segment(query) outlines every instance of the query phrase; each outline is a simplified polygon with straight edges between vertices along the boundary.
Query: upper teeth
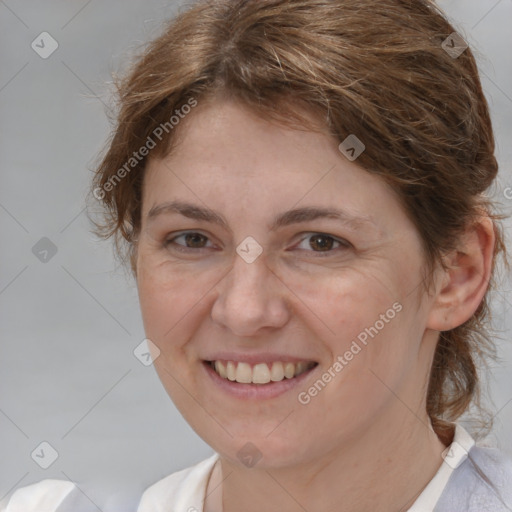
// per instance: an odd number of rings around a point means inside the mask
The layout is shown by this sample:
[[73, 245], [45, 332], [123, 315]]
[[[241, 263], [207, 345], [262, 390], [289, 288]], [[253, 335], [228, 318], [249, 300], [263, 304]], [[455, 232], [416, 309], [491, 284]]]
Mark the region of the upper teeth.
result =
[[260, 363], [253, 366], [244, 362], [236, 362], [230, 361], [224, 362], [216, 360], [214, 364], [215, 371], [222, 377], [234, 381], [241, 383], [246, 383], [265, 384], [271, 381], [280, 381], [286, 378], [290, 379], [299, 375], [314, 366], [315, 362], [301, 362], [297, 363], [287, 362], [283, 363], [278, 361], [270, 364]]

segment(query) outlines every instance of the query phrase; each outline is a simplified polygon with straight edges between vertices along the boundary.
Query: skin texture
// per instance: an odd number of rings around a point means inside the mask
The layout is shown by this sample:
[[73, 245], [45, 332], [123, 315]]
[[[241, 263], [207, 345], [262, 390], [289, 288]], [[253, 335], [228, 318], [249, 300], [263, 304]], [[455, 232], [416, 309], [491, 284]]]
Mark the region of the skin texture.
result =
[[[420, 238], [393, 191], [382, 181], [346, 159], [338, 150], [338, 143], [326, 134], [287, 128], [260, 118], [239, 104], [219, 99], [202, 103], [180, 125], [178, 143], [165, 159], [150, 159], [144, 180], [142, 226], [137, 248], [137, 283], [146, 335], [161, 351], [153, 364], [167, 392], [192, 428], [222, 456], [211, 480], [205, 510], [231, 512], [318, 510], [383, 511], [406, 510], [438, 470], [445, 446], [432, 430], [425, 408], [428, 375], [439, 331], [454, 328], [471, 316], [484, 295], [489, 277], [494, 236], [491, 222], [485, 216], [469, 230], [458, 251], [446, 256], [451, 271], [436, 270], [433, 291], [429, 296], [420, 288], [423, 260]], [[201, 363], [217, 351], [230, 351], [238, 354], [279, 353], [319, 363], [301, 385], [277, 397], [264, 400], [234, 398], [214, 384]], [[353, 341], [398, 302], [401, 308], [355, 356], [305, 405], [298, 401], [299, 392], [307, 391], [351, 346]], [[370, 222], [353, 226], [335, 219], [322, 218], [269, 230], [273, 217], [287, 210], [307, 206], [338, 208]], [[148, 221], [147, 214], [152, 207], [174, 199], [213, 209], [225, 218], [228, 228], [176, 214], [162, 214]], [[264, 251], [253, 263], [247, 263], [235, 250], [248, 235], [254, 238]], [[246, 467], [236, 454], [249, 441], [262, 457], [253, 468]], [[164, 244], [185, 231], [201, 233], [187, 248], [185, 236]]]

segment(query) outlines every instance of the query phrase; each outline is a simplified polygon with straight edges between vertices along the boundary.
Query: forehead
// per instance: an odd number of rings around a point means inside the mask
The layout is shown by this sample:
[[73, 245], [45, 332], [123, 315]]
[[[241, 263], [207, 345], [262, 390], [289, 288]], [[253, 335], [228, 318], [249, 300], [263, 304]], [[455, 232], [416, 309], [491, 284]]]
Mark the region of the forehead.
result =
[[250, 173], [261, 162], [273, 158], [276, 167], [284, 169], [289, 166], [282, 165], [284, 160], [298, 168], [297, 162], [303, 161], [305, 157], [307, 162], [325, 162], [323, 155], [327, 147], [334, 150], [337, 145], [336, 141], [328, 135], [326, 126], [321, 126], [311, 114], [305, 114], [311, 123], [311, 127], [300, 126], [291, 127], [265, 117], [264, 111], [256, 112], [243, 104], [225, 98], [209, 99], [202, 103], [182, 121], [176, 135], [176, 143], [169, 157], [176, 160], [198, 161], [205, 165], [209, 158], [228, 163], [236, 164], [236, 174]]
[[351, 162], [338, 150], [338, 142], [324, 130], [293, 129], [264, 119], [242, 105], [228, 101], [218, 101], [200, 105], [183, 121], [171, 152], [162, 159], [150, 159], [147, 166], [144, 187], [143, 208], [145, 216], [160, 203], [180, 200], [213, 207], [226, 208], [236, 203], [259, 212], [263, 207], [276, 211], [311, 204], [343, 209], [347, 213], [378, 221], [381, 211], [389, 211], [390, 203], [398, 203], [397, 197], [383, 180], [359, 167], [356, 162]]

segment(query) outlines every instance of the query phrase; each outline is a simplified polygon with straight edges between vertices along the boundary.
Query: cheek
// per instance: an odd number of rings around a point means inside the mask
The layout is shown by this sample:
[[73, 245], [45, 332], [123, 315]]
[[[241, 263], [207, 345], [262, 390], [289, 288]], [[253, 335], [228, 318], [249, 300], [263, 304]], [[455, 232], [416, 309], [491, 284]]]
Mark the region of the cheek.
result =
[[138, 265], [138, 277], [137, 281], [139, 300], [146, 336], [159, 346], [161, 352], [169, 354], [187, 343], [200, 323], [194, 320], [200, 315], [205, 315], [207, 295], [223, 277], [222, 269], [216, 268], [205, 269], [198, 265], [172, 264], [168, 261], [162, 261], [150, 254], [146, 255], [142, 253], [139, 258]]
[[377, 330], [383, 330], [384, 325], [380, 315], [385, 315], [386, 327], [397, 315], [392, 305], [401, 299], [401, 288], [389, 278], [387, 269], [368, 266], [364, 270], [356, 268], [347, 268], [342, 271], [332, 271], [301, 278], [289, 275], [286, 284], [298, 297], [296, 316], [301, 317], [313, 326], [318, 338], [323, 340], [337, 355], [349, 349], [351, 343], [359, 334], [364, 343], [365, 329], [373, 326], [377, 322]]
[[300, 294], [305, 300], [304, 316], [310, 318], [316, 337], [321, 340], [329, 354], [330, 360], [325, 362], [324, 373], [326, 384], [318, 383], [316, 390], [311, 388], [302, 390], [323, 407], [327, 407], [334, 415], [340, 403], [351, 409], [353, 414], [361, 414], [362, 409], [375, 408], [390, 395], [385, 384], [391, 387], [403, 377], [407, 370], [409, 360], [414, 356], [414, 342], [411, 338], [413, 309], [405, 305], [403, 290], [398, 279], [394, 282], [383, 277], [389, 273], [368, 269], [364, 272], [351, 271], [337, 277], [319, 278], [315, 282], [303, 281]]
[[153, 264], [150, 258], [141, 258], [139, 262], [139, 273], [137, 282], [140, 305], [145, 334], [160, 350], [159, 356], [154, 360], [154, 366], [167, 392], [180, 410], [189, 410], [194, 405], [190, 401], [190, 396], [183, 388], [183, 383], [189, 382], [194, 379], [192, 361], [194, 354], [184, 349], [188, 341], [193, 336], [195, 327], [194, 317], [201, 308], [201, 299], [204, 294], [203, 287], [198, 279], [193, 279], [185, 273]]
[[196, 295], [191, 288], [190, 283], [186, 278], [176, 278], [170, 285], [154, 276], [143, 275], [139, 278], [138, 285], [140, 304], [146, 335], [160, 346], [171, 337], [179, 324], [180, 319], [187, 315], [194, 307]]

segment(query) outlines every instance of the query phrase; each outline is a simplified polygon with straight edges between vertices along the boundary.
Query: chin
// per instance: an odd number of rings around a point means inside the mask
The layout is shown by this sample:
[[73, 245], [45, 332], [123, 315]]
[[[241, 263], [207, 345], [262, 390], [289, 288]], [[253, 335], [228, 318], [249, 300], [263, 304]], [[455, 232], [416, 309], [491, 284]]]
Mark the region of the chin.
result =
[[243, 467], [261, 469], [273, 469], [289, 467], [300, 463], [308, 456], [304, 448], [304, 443], [299, 440], [295, 441], [289, 438], [283, 439], [277, 436], [273, 439], [260, 433], [251, 436], [249, 432], [243, 435], [235, 436], [223, 442], [216, 442], [211, 439], [204, 439], [210, 446], [224, 458], [229, 460], [231, 464]]

